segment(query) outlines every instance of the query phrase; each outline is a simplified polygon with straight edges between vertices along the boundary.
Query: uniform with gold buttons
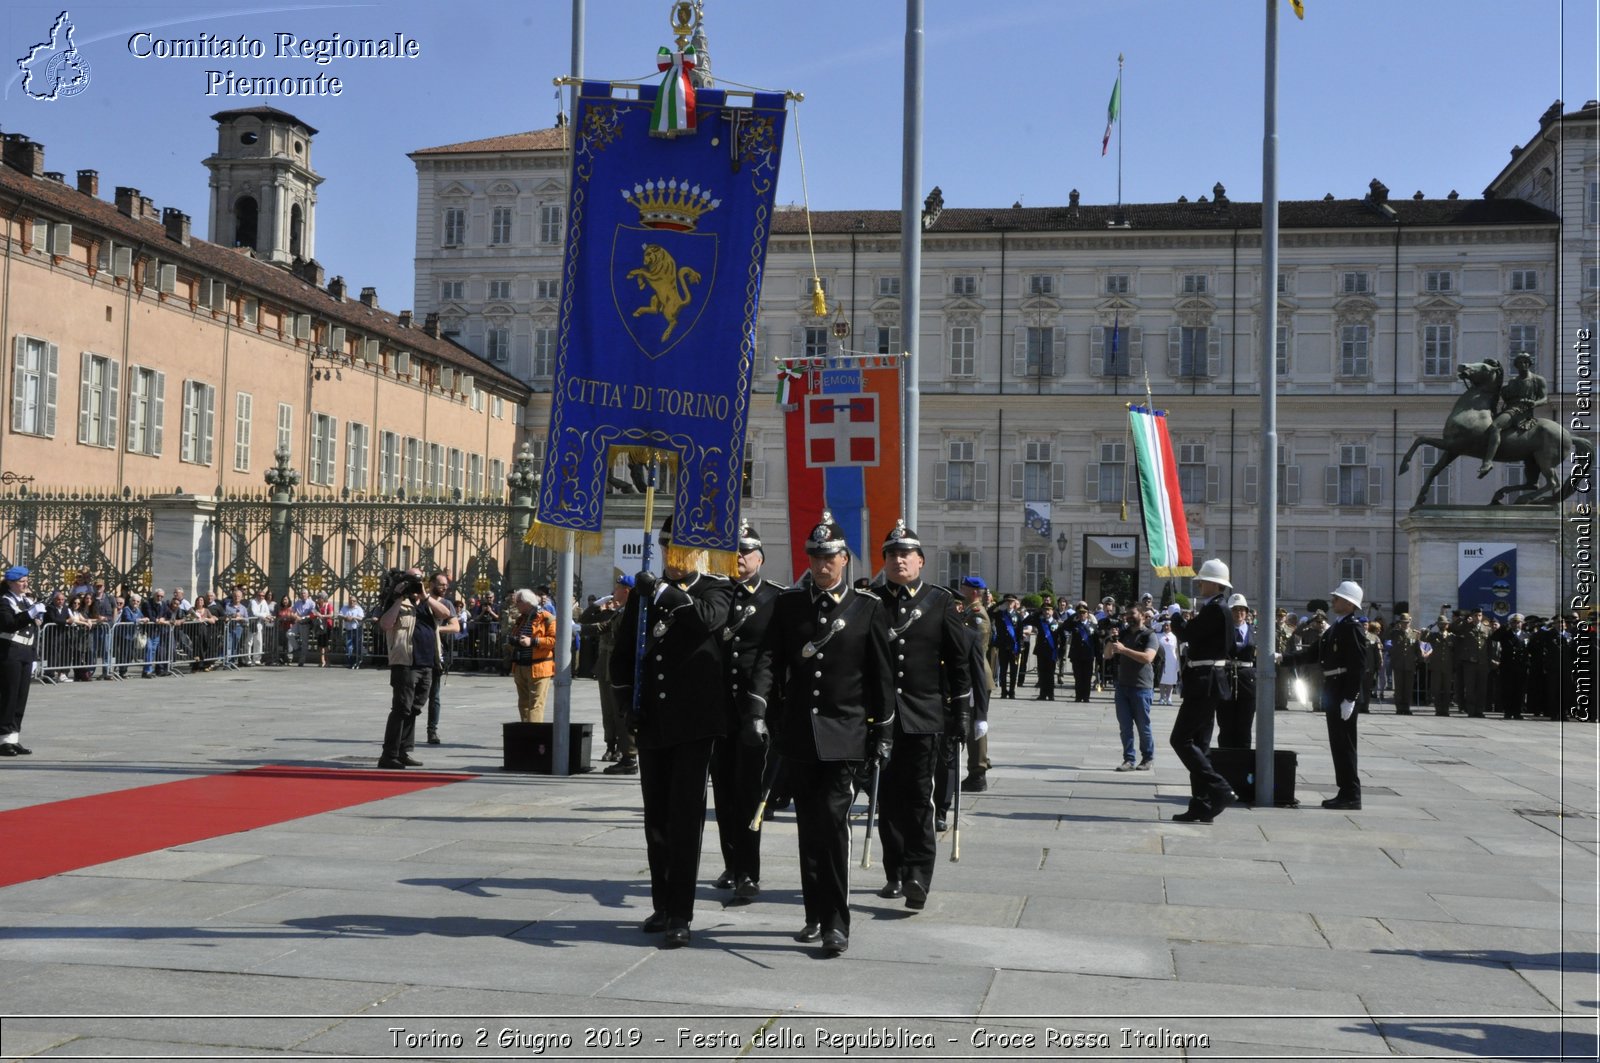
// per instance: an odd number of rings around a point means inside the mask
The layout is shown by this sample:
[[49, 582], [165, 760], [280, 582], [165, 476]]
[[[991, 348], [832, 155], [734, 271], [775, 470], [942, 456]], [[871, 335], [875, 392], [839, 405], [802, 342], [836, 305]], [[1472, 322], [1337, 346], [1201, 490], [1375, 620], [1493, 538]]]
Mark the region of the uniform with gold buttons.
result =
[[897, 698], [895, 751], [880, 780], [880, 818], [886, 883], [879, 895], [889, 899], [905, 896], [907, 906], [918, 910], [925, 905], [936, 859], [933, 789], [941, 736], [948, 734], [957, 742], [966, 739], [970, 727], [971, 695], [966, 639], [950, 591], [921, 579], [925, 557], [918, 536], [899, 520], [882, 545], [886, 581], [875, 588], [889, 615], [889, 635]]
[[[611, 661], [611, 679], [623, 704], [636, 705], [628, 720], [638, 748], [641, 787], [654, 912], [644, 928], [668, 932], [668, 944], [687, 944], [705, 819], [707, 772], [715, 740], [728, 733], [735, 717], [727, 696], [721, 627], [727, 622], [733, 587], [727, 578], [666, 567], [661, 581], [641, 572], [625, 607]], [[634, 695], [640, 608], [646, 609], [644, 654], [636, 703]], [[660, 535], [664, 551], [670, 546], [671, 521], [669, 517]]]
[[754, 663], [745, 730], [749, 734], [770, 732], [775, 749], [782, 756], [785, 781], [794, 797], [806, 923], [796, 940], [820, 942], [825, 953], [836, 954], [848, 947], [849, 812], [863, 762], [889, 757], [896, 700], [886, 613], [875, 594], [852, 589], [845, 577], [849, 556], [842, 530], [826, 512], [805, 541], [811, 568], [797, 586], [781, 592], [774, 603], [772, 619]]
[[[733, 889], [737, 901], [749, 901], [758, 895], [761, 876], [760, 848], [762, 832], [749, 829], [767, 776], [769, 750], [765, 744], [748, 744], [731, 735], [716, 742], [711, 763], [711, 775], [723, 870], [715, 884], [718, 888]], [[737, 576], [732, 582], [732, 602], [728, 617], [718, 634], [726, 652], [726, 682], [730, 704], [738, 707], [749, 690], [755, 659], [772, 617], [774, 604], [784, 587], [760, 576], [766, 555], [758, 532], [747, 521], [741, 522]]]

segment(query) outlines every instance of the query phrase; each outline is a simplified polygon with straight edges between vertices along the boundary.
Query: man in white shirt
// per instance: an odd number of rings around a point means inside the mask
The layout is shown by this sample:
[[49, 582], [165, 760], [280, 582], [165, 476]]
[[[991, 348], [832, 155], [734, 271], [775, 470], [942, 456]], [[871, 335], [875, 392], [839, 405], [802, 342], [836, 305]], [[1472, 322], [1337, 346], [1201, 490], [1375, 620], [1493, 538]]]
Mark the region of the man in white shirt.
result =
[[249, 658], [247, 664], [254, 666], [261, 666], [265, 631], [273, 623], [274, 611], [269, 589], [263, 587], [249, 599], [248, 605], [250, 618], [248, 648]]

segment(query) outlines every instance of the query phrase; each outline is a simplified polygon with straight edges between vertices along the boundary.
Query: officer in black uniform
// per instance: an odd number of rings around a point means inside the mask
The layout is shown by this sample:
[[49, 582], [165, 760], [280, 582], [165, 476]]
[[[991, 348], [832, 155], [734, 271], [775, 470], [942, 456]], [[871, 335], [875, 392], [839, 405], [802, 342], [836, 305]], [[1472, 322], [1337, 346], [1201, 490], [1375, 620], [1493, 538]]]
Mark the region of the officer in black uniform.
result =
[[1492, 666], [1498, 679], [1498, 706], [1506, 719], [1521, 719], [1528, 681], [1529, 649], [1522, 614], [1512, 614], [1506, 623], [1492, 638], [1498, 649], [1497, 659]]
[[[713, 796], [724, 869], [714, 884], [718, 889], [732, 889], [737, 902], [748, 902], [760, 893], [760, 832], [749, 829], [760, 798], [769, 756], [764, 744], [747, 745], [733, 734], [716, 742], [711, 765]], [[765, 553], [758, 532], [742, 520], [731, 609], [719, 635], [727, 654], [727, 684], [729, 704], [737, 713], [747, 693], [756, 656], [772, 616], [774, 604], [783, 587], [760, 576]]]
[[20, 730], [30, 691], [32, 670], [37, 657], [37, 639], [40, 619], [45, 611], [45, 605], [32, 599], [29, 592], [29, 569], [19, 565], [6, 570], [0, 582], [0, 756], [28, 755], [33, 751], [20, 743]]
[[1229, 621], [1224, 608], [1224, 595], [1232, 588], [1227, 565], [1218, 558], [1205, 561], [1195, 578], [1196, 597], [1203, 602], [1193, 619], [1174, 626], [1176, 636], [1187, 648], [1182, 678], [1182, 698], [1169, 742], [1190, 774], [1191, 798], [1187, 811], [1173, 816], [1173, 821], [1210, 823], [1235, 798], [1230, 786], [1209, 762], [1209, 749], [1218, 706], [1230, 697], [1227, 668]]
[[1248, 602], [1244, 595], [1235, 593], [1228, 601], [1230, 620], [1227, 637], [1227, 667], [1230, 697], [1218, 705], [1216, 747], [1248, 749], [1252, 747], [1252, 733], [1255, 711], [1255, 677], [1256, 643], [1250, 623]]
[[[875, 588], [887, 610], [897, 698], [894, 758], [882, 769], [879, 814], [886, 882], [878, 896], [888, 899], [904, 897], [908, 909], [924, 908], [937, 856], [932, 792], [941, 734], [960, 744], [967, 737], [971, 723], [971, 683], [967, 657], [967, 642], [949, 590], [921, 580], [925, 557], [919, 538], [901, 519], [889, 532], [882, 547], [885, 582]], [[1048, 674], [1041, 666], [1041, 681]]]
[[1023, 659], [1024, 641], [1021, 634], [1023, 619], [1016, 596], [1012, 594], [1006, 594], [993, 618], [993, 635], [997, 651], [998, 672], [996, 679], [1002, 699], [1011, 699], [1015, 697], [1019, 666]]
[[893, 742], [896, 694], [890, 656], [887, 614], [875, 593], [853, 590], [845, 576], [849, 555], [843, 532], [826, 511], [805, 540], [810, 569], [797, 586], [782, 591], [754, 666], [748, 712], [741, 731], [745, 740], [763, 741], [769, 725], [795, 805], [805, 925], [795, 938], [802, 942], [820, 941], [825, 954], [835, 955], [848, 949], [850, 836], [848, 814], [863, 765], [888, 761]]
[[[662, 526], [663, 579], [641, 571], [626, 605], [611, 659], [611, 679], [621, 703], [634, 706], [627, 722], [637, 741], [653, 914], [642, 923], [645, 932], [665, 932], [664, 948], [688, 944], [705, 817], [707, 772], [715, 739], [728, 733], [732, 719], [720, 629], [726, 624], [733, 593], [730, 581], [678, 566], [671, 553], [671, 517]], [[645, 609], [644, 655], [635, 690], [641, 608]]]
[[1331, 594], [1331, 609], [1336, 618], [1317, 642], [1283, 658], [1285, 662], [1298, 661], [1320, 665], [1323, 678], [1321, 707], [1325, 716], [1337, 788], [1336, 796], [1321, 802], [1324, 808], [1358, 811], [1361, 807], [1361, 788], [1357, 768], [1357, 723], [1356, 702], [1361, 692], [1366, 661], [1367, 638], [1363, 624], [1357, 615], [1363, 596], [1362, 588], [1352, 581], [1343, 581]]

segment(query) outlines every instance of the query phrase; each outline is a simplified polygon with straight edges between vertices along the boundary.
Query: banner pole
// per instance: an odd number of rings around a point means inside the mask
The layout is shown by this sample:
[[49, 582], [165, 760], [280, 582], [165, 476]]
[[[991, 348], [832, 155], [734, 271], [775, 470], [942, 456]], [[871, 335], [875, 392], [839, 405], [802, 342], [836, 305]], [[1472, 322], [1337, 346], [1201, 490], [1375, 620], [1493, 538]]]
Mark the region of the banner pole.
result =
[[[574, 537], [570, 528], [565, 534], [562, 548], [557, 561], [555, 673], [552, 693], [553, 697], [552, 775], [563, 776], [570, 774], [570, 739], [574, 578]], [[571, 72], [575, 78], [581, 79], [584, 41], [585, 0], [572, 0], [571, 51]], [[568, 125], [575, 117], [578, 86], [572, 86]]]

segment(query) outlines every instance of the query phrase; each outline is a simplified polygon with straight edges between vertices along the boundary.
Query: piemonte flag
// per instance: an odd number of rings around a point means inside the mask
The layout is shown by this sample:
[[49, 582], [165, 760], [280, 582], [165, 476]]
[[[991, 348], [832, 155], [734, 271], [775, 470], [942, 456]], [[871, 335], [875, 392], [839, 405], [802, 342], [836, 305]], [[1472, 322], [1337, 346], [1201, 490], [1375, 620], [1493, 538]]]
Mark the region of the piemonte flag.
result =
[[[830, 361], [821, 367], [792, 375], [792, 401], [785, 418], [789, 519], [791, 528], [808, 527], [827, 508], [844, 531], [851, 552], [876, 564], [876, 545], [884, 540], [900, 514], [900, 378], [898, 356]], [[791, 543], [794, 575], [804, 572], [807, 566], [803, 540]]]

